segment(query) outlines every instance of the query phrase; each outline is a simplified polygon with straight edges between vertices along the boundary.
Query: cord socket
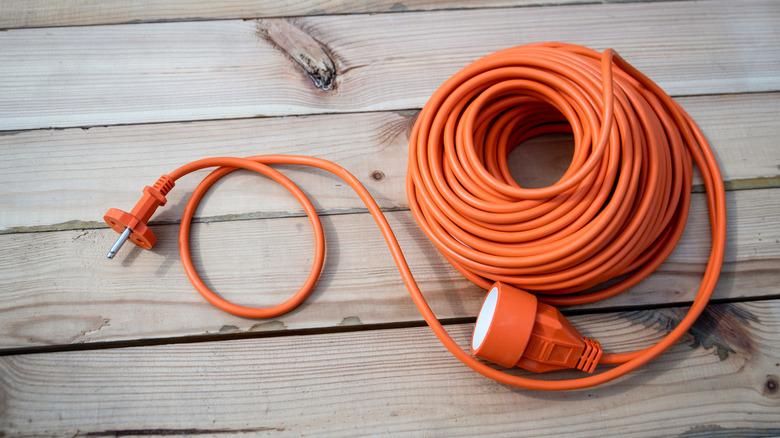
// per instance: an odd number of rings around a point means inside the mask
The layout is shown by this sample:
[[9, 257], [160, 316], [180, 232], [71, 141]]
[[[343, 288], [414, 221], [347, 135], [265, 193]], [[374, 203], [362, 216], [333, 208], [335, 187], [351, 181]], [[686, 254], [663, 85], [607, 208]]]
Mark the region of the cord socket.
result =
[[583, 337], [561, 312], [555, 307], [539, 302], [534, 295], [499, 282], [490, 289], [484, 302], [476, 323], [472, 343], [472, 352], [476, 356], [507, 368], [517, 367], [534, 372], [545, 372], [564, 369], [578, 369], [590, 373], [594, 371], [602, 355], [602, 349], [597, 341]]

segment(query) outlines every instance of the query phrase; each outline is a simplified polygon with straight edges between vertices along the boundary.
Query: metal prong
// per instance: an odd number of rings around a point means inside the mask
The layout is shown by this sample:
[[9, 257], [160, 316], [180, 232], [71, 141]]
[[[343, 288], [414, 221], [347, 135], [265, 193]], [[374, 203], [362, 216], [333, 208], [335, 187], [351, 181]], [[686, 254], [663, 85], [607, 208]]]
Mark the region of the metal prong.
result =
[[110, 249], [106, 255], [107, 259], [112, 259], [117, 253], [129, 237], [131, 232], [130, 228], [126, 228], [122, 233], [117, 239]]

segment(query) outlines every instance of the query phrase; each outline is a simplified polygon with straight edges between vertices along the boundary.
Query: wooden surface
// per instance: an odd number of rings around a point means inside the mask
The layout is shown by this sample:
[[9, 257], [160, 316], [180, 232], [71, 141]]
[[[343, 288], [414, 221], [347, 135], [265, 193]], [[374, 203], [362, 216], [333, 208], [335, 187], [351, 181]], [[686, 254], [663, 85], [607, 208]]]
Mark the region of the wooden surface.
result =
[[695, 2], [577, 5], [523, 8], [419, 12], [396, 14], [320, 16], [286, 19], [236, 20], [8, 30], [0, 33], [0, 86], [5, 90], [0, 105], [0, 129], [19, 129], [344, 112], [406, 109], [420, 107], [434, 88], [469, 61], [500, 48], [541, 40], [563, 40], [601, 48], [612, 46], [673, 95], [774, 91], [780, 87], [780, 48], [776, 43], [780, 8], [775, 1], [753, 2], [751, 9], [730, 1], [708, 2], [704, 7]]
[[[372, 192], [382, 207], [391, 209], [407, 207], [404, 187], [408, 136], [416, 111], [396, 112], [385, 112], [104, 127], [24, 131], [0, 137], [0, 189], [3, 211], [0, 215], [0, 233], [104, 227], [101, 218], [107, 205], [127, 205], [136, 202], [141, 186], [154, 182], [158, 176], [184, 163], [206, 156], [243, 156], [279, 152], [314, 155], [337, 162], [355, 174]], [[721, 162], [726, 183], [734, 188], [750, 187], [780, 180], [780, 149], [776, 146], [780, 133], [780, 93], [745, 94], [687, 97], [679, 99], [708, 135]], [[196, 216], [208, 220], [280, 217], [303, 214], [300, 206], [284, 189], [251, 174], [238, 174], [218, 184]], [[554, 181], [568, 165], [572, 142], [564, 140], [539, 143], [518, 149], [512, 156], [513, 168], [523, 183], [534, 185]], [[289, 169], [288, 175], [303, 187], [323, 212], [364, 212], [364, 206], [351, 190], [339, 180], [322, 172]], [[207, 171], [181, 179], [169, 197], [170, 207], [160, 210], [153, 220], [164, 223], [177, 222], [186, 199]], [[111, 184], [95, 184], [110, 179]]]
[[[13, 433], [89, 436], [265, 434], [335, 436], [406, 435], [447, 436], [630, 436], [735, 437], [780, 435], [778, 387], [780, 327], [780, 301], [712, 306], [689, 338], [652, 363], [617, 384], [586, 391], [551, 393], [522, 392], [488, 381], [453, 360], [426, 327], [347, 333], [217, 342], [17, 356], [0, 358], [0, 371], [4, 372], [5, 418], [0, 425]], [[654, 310], [575, 317], [572, 321], [614, 350], [638, 348], [653, 341], [681, 317], [678, 311]], [[472, 325], [449, 325], [449, 331], [462, 344], [467, 344]]]
[[[315, 294], [294, 312], [267, 322], [235, 317], [215, 309], [194, 292], [179, 263], [176, 225], [156, 226], [159, 242], [152, 253], [129, 247], [112, 262], [101, 258], [117, 235], [108, 229], [0, 234], [0, 247], [6, 248], [0, 260], [0, 290], [6, 291], [0, 298], [0, 349], [58, 344], [144, 339], [222, 333], [258, 332], [416, 321], [422, 320], [407, 293], [373, 220], [366, 214], [328, 215], [323, 218], [328, 246], [326, 267]], [[250, 305], [265, 306], [281, 302], [300, 286], [310, 267], [312, 243], [306, 217], [266, 220], [226, 221], [197, 225], [192, 237], [194, 259], [211, 285], [230, 300]], [[721, 300], [777, 296], [780, 270], [780, 189], [729, 191], [729, 239], [723, 276], [714, 295]], [[592, 308], [628, 307], [687, 302], [693, 298], [708, 252], [709, 237], [704, 195], [696, 193], [686, 233], [674, 254], [655, 276], [634, 288], [632, 292], [588, 306]], [[465, 280], [434, 250], [406, 210], [387, 214], [427, 298], [440, 318], [458, 318], [476, 315], [483, 298], [481, 290]]]
[[587, 3], [588, 0], [378, 0], [349, 1], [339, 0], [289, 0], [281, 2], [272, 0], [217, 0], [205, 2], [194, 0], [4, 0], [0, 5], [0, 28], [11, 28], [84, 25], [170, 21], [186, 21], [267, 17], [284, 17], [314, 15], [347, 14], [393, 12], [501, 7], [577, 3]]
[[[585, 1], [334, 1], [256, 2], [0, 0], [0, 58], [0, 436], [353, 435], [476, 436], [780, 436], [780, 132], [780, 3], [772, 1], [611, 2], [571, 5]], [[562, 40], [615, 49], [661, 84], [692, 114], [714, 146], [728, 191], [729, 238], [724, 271], [713, 304], [684, 341], [631, 377], [594, 390], [552, 394], [513, 390], [480, 377], [453, 360], [422, 323], [371, 220], [353, 193], [337, 179], [309, 170], [283, 168], [312, 197], [322, 215], [329, 247], [325, 271], [315, 294], [298, 310], [273, 320], [257, 321], [231, 317], [206, 304], [185, 281], [175, 243], [183, 203], [203, 173], [181, 180], [154, 221], [160, 244], [151, 252], [127, 248], [112, 262], [102, 258], [115, 235], [99, 221], [106, 207], [130, 208], [143, 186], [178, 165], [203, 156], [284, 153], [310, 154], [337, 161], [359, 177], [386, 211], [428, 300], [458, 341], [465, 345], [483, 294], [447, 265], [417, 228], [406, 207], [404, 191], [407, 134], [420, 106], [439, 83], [469, 62], [496, 49], [538, 40]], [[207, 282], [237, 302], [259, 305], [279, 302], [300, 285], [310, 263], [311, 234], [298, 206], [279, 188], [254, 175], [236, 174], [218, 185], [197, 214], [193, 254]], [[615, 352], [650, 344], [677, 323], [698, 284], [709, 243], [704, 194], [695, 193], [689, 225], [678, 249], [654, 276], [621, 297], [570, 310], [574, 324]], [[524, 183], [541, 187], [554, 181], [569, 163], [570, 138], [559, 136], [537, 140], [512, 153], [513, 173]]]

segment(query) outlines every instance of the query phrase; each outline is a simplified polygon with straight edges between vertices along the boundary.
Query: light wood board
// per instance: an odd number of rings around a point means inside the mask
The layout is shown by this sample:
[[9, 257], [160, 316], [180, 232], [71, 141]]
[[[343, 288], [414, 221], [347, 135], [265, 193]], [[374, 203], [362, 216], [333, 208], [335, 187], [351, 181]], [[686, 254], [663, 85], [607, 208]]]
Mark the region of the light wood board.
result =
[[321, 113], [419, 108], [440, 83], [474, 59], [502, 48], [536, 41], [557, 40], [584, 44], [599, 49], [613, 47], [673, 95], [780, 91], [780, 48], [776, 43], [776, 30], [780, 22], [780, 4], [770, 0], [751, 2], [751, 7], [729, 1], [611, 4], [426, 12], [395, 14], [323, 16], [292, 19], [237, 20], [8, 30], [0, 33], [0, 130]]
[[585, 3], [589, 0], [375, 0], [287, 0], [283, 1], [267, 0], [220, 0], [207, 2], [194, 0], [5, 0], [0, 3], [0, 28], [88, 25], [166, 21], [194, 21], [214, 19], [281, 17], [312, 15], [399, 12], [429, 10], [541, 5], [576, 3]]
[[[179, 435], [235, 436], [252, 434], [340, 436], [392, 435], [437, 436], [514, 436], [621, 437], [670, 436], [692, 437], [733, 436], [767, 437], [780, 435], [780, 394], [778, 390], [780, 327], [780, 301], [712, 305], [686, 340], [631, 375], [608, 386], [575, 392], [543, 393], [511, 389], [481, 377], [452, 358], [425, 327], [375, 331], [16, 356], [0, 357], [0, 387], [4, 395], [0, 426], [10, 434], [94, 436]], [[636, 348], [658, 340], [681, 316], [680, 310], [659, 310], [574, 317], [573, 322], [587, 334], [601, 340], [612, 352]], [[471, 325], [447, 326], [454, 338], [464, 345], [469, 341]]]
[[[37, 231], [103, 227], [102, 216], [108, 207], [129, 210], [139, 197], [143, 186], [154, 182], [157, 177], [185, 163], [207, 156], [245, 156], [272, 153], [302, 154], [322, 157], [337, 162], [355, 174], [369, 189], [383, 208], [406, 208], [405, 186], [408, 133], [417, 112], [408, 111], [125, 126], [98, 127], [89, 129], [35, 130], [0, 137], [0, 232]], [[680, 97], [679, 102], [689, 111], [708, 137], [717, 155], [728, 188], [780, 186], [780, 150], [777, 146], [780, 130], [777, 117], [780, 112], [780, 93]], [[284, 189], [253, 174], [237, 173], [225, 179], [203, 203], [196, 216], [216, 220], [301, 215], [300, 206]], [[514, 173], [522, 183], [533, 186], [549, 184], [562, 174], [571, 159], [571, 140], [563, 137], [531, 142], [509, 156]], [[285, 173], [299, 183], [325, 214], [364, 211], [364, 206], [349, 187], [335, 177], [310, 169], [284, 169]], [[204, 171], [180, 180], [169, 196], [169, 204], [155, 215], [153, 222], [178, 222], [186, 198], [205, 175]]]
[[[128, 247], [111, 262], [103, 257], [117, 235], [108, 229], [6, 234], [0, 238], [0, 348], [227, 333], [331, 327], [421, 320], [402, 283], [382, 238], [368, 214], [331, 215], [323, 218], [328, 246], [325, 270], [313, 295], [297, 310], [273, 320], [250, 320], [231, 316], [209, 305], [192, 289], [179, 264], [176, 224], [155, 227], [159, 241], [153, 252]], [[309, 270], [312, 253], [310, 232], [306, 217], [220, 222], [195, 225], [192, 237], [194, 260], [206, 281], [227, 298], [248, 305], [262, 306], [281, 302], [299, 287]], [[780, 274], [780, 189], [729, 191], [728, 196], [729, 228], [726, 264], [715, 297], [732, 299], [776, 295]], [[635, 306], [691, 301], [699, 282], [710, 244], [704, 194], [695, 194], [689, 223], [678, 249], [654, 276], [627, 293], [590, 307]], [[425, 295], [440, 318], [475, 316], [483, 298], [483, 292], [469, 283], [443, 260], [414, 223], [408, 210], [387, 214]]]

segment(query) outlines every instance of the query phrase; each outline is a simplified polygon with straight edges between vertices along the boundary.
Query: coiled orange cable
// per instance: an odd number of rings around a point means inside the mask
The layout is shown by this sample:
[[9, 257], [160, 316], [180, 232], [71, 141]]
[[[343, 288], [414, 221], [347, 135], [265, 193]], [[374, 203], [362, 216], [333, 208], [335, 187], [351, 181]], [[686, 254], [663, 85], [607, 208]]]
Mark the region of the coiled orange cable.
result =
[[[335, 163], [309, 156], [269, 155], [241, 158], [218, 157], [199, 160], [180, 167], [168, 175], [173, 181], [195, 170], [217, 166], [196, 188], [184, 211], [178, 240], [184, 269], [194, 286], [210, 303], [227, 312], [248, 318], [269, 318], [289, 312], [303, 302], [313, 290], [325, 261], [325, 238], [317, 213], [306, 195], [289, 179], [269, 166], [276, 164], [311, 166], [331, 172], [350, 185], [366, 205], [386, 241], [412, 299], [439, 340], [459, 360], [481, 374], [508, 385], [536, 390], [560, 390], [590, 387], [618, 378], [646, 363], [680, 339], [704, 309], [717, 282], [724, 255], [726, 231], [725, 195], [718, 166], [705, 138], [690, 116], [654, 83], [609, 49], [601, 54], [584, 47], [559, 43], [544, 43], [511, 48], [486, 56], [457, 73], [436, 91], [421, 111], [410, 137], [407, 193], [411, 211], [424, 232], [453, 266], [474, 283], [486, 288], [496, 280], [536, 293], [542, 301], [560, 306], [589, 303], [619, 294], [651, 274], [673, 250], [684, 229], [688, 213], [694, 162], [706, 187], [712, 236], [711, 254], [700, 287], [687, 316], [656, 345], [639, 351], [604, 355], [600, 363], [618, 365], [599, 374], [576, 379], [541, 380], [506, 373], [481, 362], [459, 347], [438, 321], [416, 283], [393, 232], [376, 202], [356, 177]], [[207, 287], [197, 273], [190, 256], [189, 240], [192, 217], [203, 196], [218, 179], [239, 168], [261, 173], [285, 187], [301, 203], [314, 229], [315, 251], [311, 273], [301, 289], [283, 303], [266, 309], [232, 304]], [[572, 163], [558, 182], [546, 188], [523, 188], [511, 177], [506, 160], [511, 148], [533, 137], [556, 132], [571, 132], [575, 141]]]

